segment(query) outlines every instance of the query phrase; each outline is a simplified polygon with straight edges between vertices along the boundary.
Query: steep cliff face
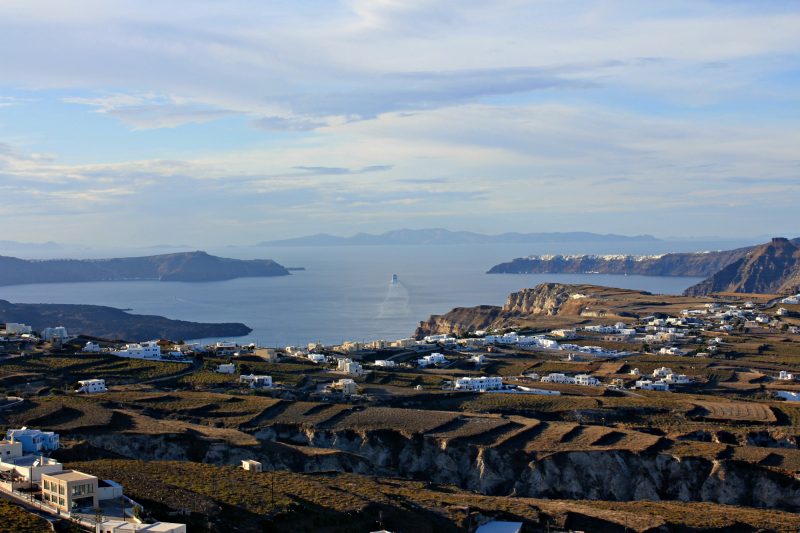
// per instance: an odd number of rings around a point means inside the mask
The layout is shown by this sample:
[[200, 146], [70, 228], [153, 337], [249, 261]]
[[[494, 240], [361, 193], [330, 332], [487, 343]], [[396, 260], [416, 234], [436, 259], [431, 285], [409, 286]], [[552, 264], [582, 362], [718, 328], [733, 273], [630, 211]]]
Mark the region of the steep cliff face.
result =
[[469, 308], [457, 308], [443, 315], [432, 315], [428, 320], [421, 322], [415, 333], [415, 338], [421, 338], [427, 335], [438, 334], [458, 335], [499, 325], [506, 320], [523, 317], [571, 315], [570, 316], [586, 316], [585, 309], [589, 303], [596, 303], [601, 300], [592, 296], [593, 290], [600, 288], [587, 285], [577, 285], [554, 283], [542, 283], [533, 288], [527, 288], [510, 294], [504, 306], [480, 306]]
[[[279, 429], [268, 427], [255, 435], [262, 440], [288, 440], [297, 444], [347, 451], [345, 457], [358, 456], [366, 461], [359, 467], [360, 473], [391, 475], [409, 478], [426, 478], [436, 483], [453, 484], [466, 489], [492, 495], [514, 494], [519, 496], [575, 499], [592, 499], [622, 501], [639, 500], [666, 500], [699, 501], [784, 509], [792, 511], [800, 511], [800, 482], [790, 476], [753, 465], [729, 460], [710, 460], [702, 458], [680, 458], [661, 453], [639, 453], [623, 450], [579, 451], [558, 452], [537, 457], [536, 454], [478, 445], [462, 441], [449, 441], [421, 435], [406, 435], [392, 431], [314, 430], [285, 426]], [[334, 466], [332, 460], [325, 466]]]
[[650, 256], [618, 255], [544, 255], [519, 258], [493, 266], [487, 273], [494, 274], [565, 273], [594, 273], [626, 275], [677, 276], [709, 276], [735, 261], [745, 256], [751, 248], [734, 249], [736, 250], [691, 253], [673, 253]]
[[511, 293], [502, 309], [502, 313], [506, 314], [545, 315], [553, 316], [558, 314], [564, 304], [570, 300], [573, 295], [578, 295], [575, 286], [555, 283], [544, 283], [533, 288], [523, 289], [515, 293]]
[[695, 296], [719, 292], [763, 293], [775, 294], [800, 292], [800, 246], [785, 238], [775, 238], [771, 242], [752, 249], [746, 255], [732, 263], [702, 282], [687, 289], [684, 294]]
[[501, 315], [502, 307], [483, 305], [469, 308], [456, 308], [442, 315], [431, 315], [426, 321], [422, 321], [413, 335], [419, 339], [427, 335], [439, 334], [460, 335], [472, 331], [483, 329], [493, 322]]

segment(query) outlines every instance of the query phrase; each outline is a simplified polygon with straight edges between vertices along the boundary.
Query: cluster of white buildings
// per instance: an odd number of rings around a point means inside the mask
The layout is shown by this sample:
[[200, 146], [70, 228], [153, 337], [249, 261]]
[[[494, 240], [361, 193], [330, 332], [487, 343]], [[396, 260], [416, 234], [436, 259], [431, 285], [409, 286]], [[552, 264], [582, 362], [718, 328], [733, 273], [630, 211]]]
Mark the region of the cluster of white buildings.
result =
[[[662, 367], [655, 369], [652, 373], [652, 378], [647, 378], [636, 380], [634, 388], [644, 390], [669, 391], [671, 385], [682, 385], [691, 384], [692, 380], [683, 374], [678, 374], [668, 367]], [[639, 376], [640, 374], [638, 369], [633, 369], [630, 374]]]
[[[61, 463], [44, 455], [59, 448], [59, 434], [25, 427], [19, 429], [8, 429], [5, 439], [0, 440], [0, 490], [8, 494], [7, 499], [21, 499], [18, 492], [22, 489], [38, 488], [40, 501], [39, 509], [55, 516], [78, 511], [88, 514], [101, 507], [100, 502], [124, 498], [122, 485], [110, 480], [100, 480], [95, 476], [74, 470], [65, 470]], [[101, 533], [122, 533], [140, 531], [157, 531], [163, 533], [187, 533], [185, 524], [158, 522], [154, 524], [132, 523], [119, 517], [106, 520], [91, 526]], [[24, 499], [30, 503], [27, 494]], [[88, 526], [86, 520], [81, 525]]]
[[800, 294], [795, 295], [787, 297], [782, 299], [781, 302], [782, 304], [795, 305], [800, 305]]

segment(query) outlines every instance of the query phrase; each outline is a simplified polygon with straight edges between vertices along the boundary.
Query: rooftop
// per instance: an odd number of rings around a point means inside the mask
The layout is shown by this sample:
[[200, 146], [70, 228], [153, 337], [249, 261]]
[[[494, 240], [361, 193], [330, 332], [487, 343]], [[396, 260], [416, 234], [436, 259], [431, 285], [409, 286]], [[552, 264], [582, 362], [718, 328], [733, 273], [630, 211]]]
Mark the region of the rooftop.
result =
[[69, 470], [58, 473], [52, 474], [42, 474], [51, 478], [57, 478], [57, 479], [69, 482], [70, 481], [83, 481], [87, 480], [98, 479], [96, 477], [88, 474], [73, 470]]

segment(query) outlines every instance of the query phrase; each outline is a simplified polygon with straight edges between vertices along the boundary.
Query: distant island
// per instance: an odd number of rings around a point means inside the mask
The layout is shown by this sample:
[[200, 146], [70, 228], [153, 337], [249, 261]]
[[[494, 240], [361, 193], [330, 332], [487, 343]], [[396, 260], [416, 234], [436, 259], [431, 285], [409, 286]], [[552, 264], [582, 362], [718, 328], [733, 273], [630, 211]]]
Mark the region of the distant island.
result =
[[337, 246], [356, 245], [360, 246], [379, 245], [440, 245], [506, 243], [529, 243], [634, 242], [661, 242], [657, 238], [650, 235], [628, 236], [612, 234], [599, 234], [586, 232], [538, 233], [520, 233], [512, 232], [492, 235], [463, 231], [453, 231], [437, 228], [415, 230], [409, 229], [394, 230], [379, 234], [359, 233], [349, 237], [337, 236], [324, 233], [290, 239], [266, 241], [257, 244], [258, 247], [275, 246]]
[[686, 294], [695, 296], [719, 292], [787, 293], [800, 291], [800, 238], [793, 239], [775, 238], [770, 243], [724, 251], [685, 253], [674, 253], [646, 256], [620, 255], [542, 255], [519, 258], [493, 266], [487, 273], [492, 274], [544, 274], [555, 273], [631, 275], [708, 277], [705, 281], [687, 289]]
[[192, 339], [212, 337], [231, 337], [247, 335], [253, 330], [243, 323], [201, 323], [169, 319], [161, 316], [132, 314], [116, 308], [94, 305], [13, 303], [0, 299], [0, 323], [11, 322], [20, 322], [29, 325], [36, 331], [40, 331], [44, 328], [56, 325], [65, 326], [70, 333], [85, 335], [107, 339], [132, 340], [165, 338], [174, 339]]
[[59, 259], [45, 260], [25, 260], [12, 257], [0, 256], [0, 285], [11, 285], [41, 283], [147, 280], [193, 282], [221, 281], [244, 277], [261, 277], [290, 275], [289, 269], [272, 260], [242, 260], [216, 257], [201, 251], [140, 257], [91, 260]]

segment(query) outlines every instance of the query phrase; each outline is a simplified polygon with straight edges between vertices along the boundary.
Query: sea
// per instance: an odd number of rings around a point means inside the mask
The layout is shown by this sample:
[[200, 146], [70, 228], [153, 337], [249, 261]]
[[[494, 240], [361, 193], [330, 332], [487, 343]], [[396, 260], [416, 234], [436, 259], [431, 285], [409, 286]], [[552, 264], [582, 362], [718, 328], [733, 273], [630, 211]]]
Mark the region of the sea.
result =
[[[288, 267], [304, 267], [286, 276], [197, 283], [145, 281], [37, 284], [0, 287], [0, 299], [21, 303], [65, 303], [105, 305], [125, 309], [138, 314], [153, 314], [175, 319], [203, 322], [242, 322], [254, 330], [248, 336], [229, 339], [240, 343], [255, 342], [262, 346], [279, 347], [317, 342], [331, 344], [349, 341], [392, 340], [411, 336], [418, 324], [432, 314], [442, 314], [453, 308], [483, 304], [503, 305], [509, 293], [544, 282], [585, 283], [650, 291], [655, 293], [678, 294], [702, 278], [603, 275], [599, 274], [547, 274], [535, 275], [485, 274], [492, 265], [518, 257], [548, 253], [601, 253], [644, 254], [715, 249], [715, 243], [652, 241], [648, 242], [448, 245], [288, 247], [227, 247], [205, 249], [216, 255], [241, 259], [268, 258]], [[62, 257], [119, 257], [185, 251], [160, 248], [129, 250], [78, 250], [56, 254]], [[228, 339], [198, 339], [203, 342]]]

